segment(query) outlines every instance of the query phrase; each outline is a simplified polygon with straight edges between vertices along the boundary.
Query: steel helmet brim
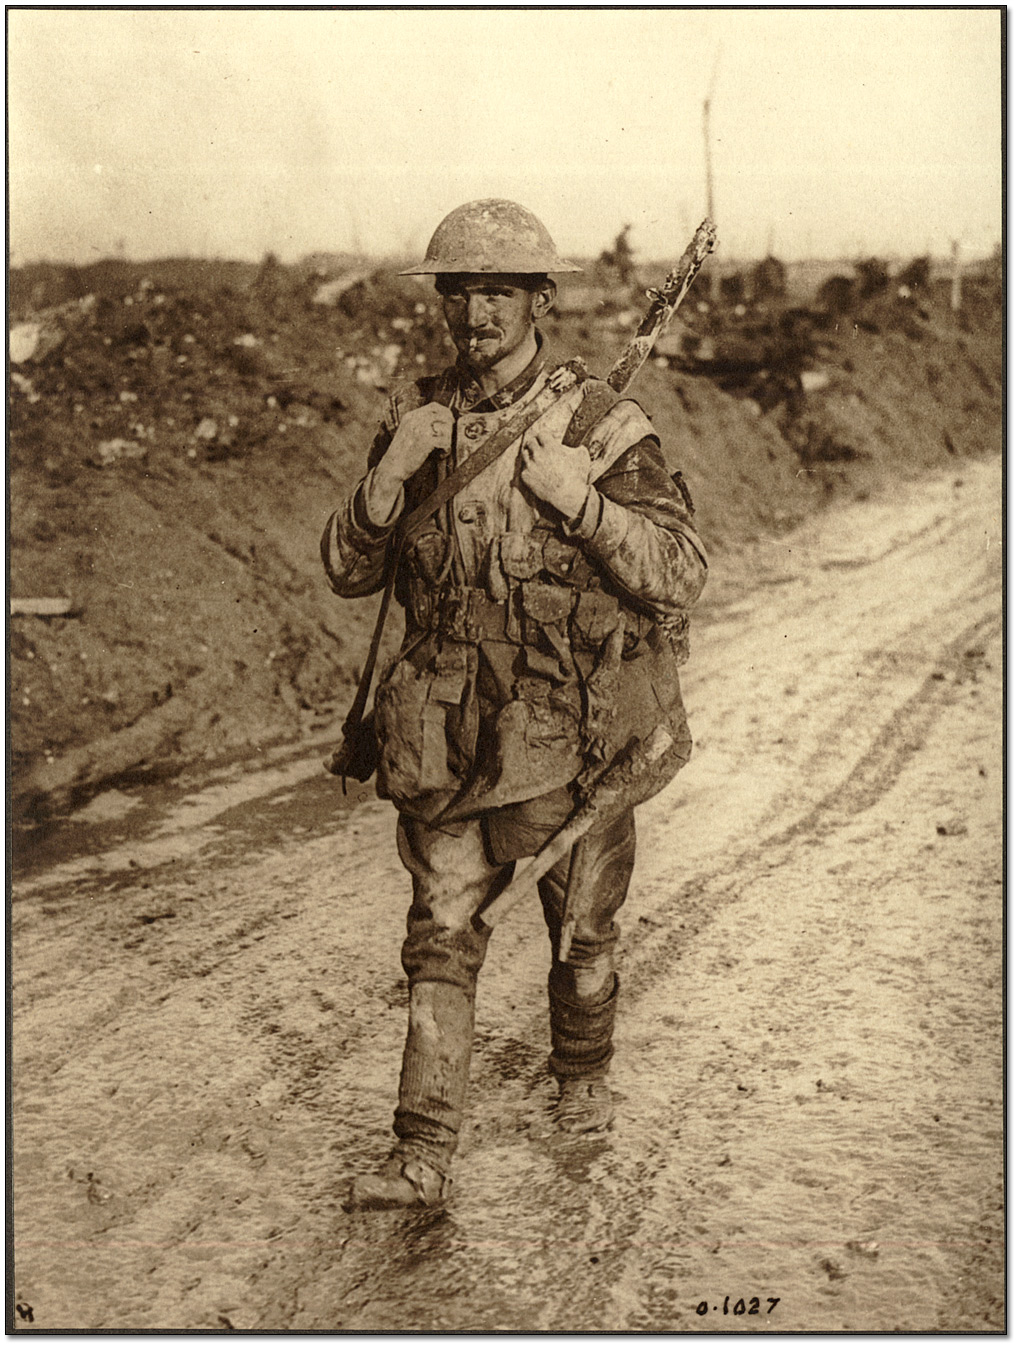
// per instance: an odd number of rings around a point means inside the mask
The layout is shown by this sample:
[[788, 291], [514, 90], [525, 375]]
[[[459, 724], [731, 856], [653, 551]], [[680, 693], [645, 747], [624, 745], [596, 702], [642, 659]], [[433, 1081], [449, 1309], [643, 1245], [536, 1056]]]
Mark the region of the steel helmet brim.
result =
[[440, 222], [430, 241], [424, 261], [397, 274], [403, 276], [457, 274], [532, 275], [579, 272], [584, 269], [557, 254], [550, 234], [536, 216], [517, 203], [504, 199], [481, 199], [457, 207]]

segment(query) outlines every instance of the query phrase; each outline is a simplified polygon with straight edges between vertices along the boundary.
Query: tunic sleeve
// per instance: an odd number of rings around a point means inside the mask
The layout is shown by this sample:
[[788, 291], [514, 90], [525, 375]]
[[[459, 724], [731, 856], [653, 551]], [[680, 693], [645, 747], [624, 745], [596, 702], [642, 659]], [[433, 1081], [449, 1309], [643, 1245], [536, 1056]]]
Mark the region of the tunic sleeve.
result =
[[623, 452], [590, 488], [582, 513], [565, 530], [569, 538], [580, 544], [622, 590], [641, 607], [665, 618], [686, 612], [701, 594], [707, 574], [707, 552], [697, 533], [682, 489], [667, 470], [657, 438], [649, 434]]

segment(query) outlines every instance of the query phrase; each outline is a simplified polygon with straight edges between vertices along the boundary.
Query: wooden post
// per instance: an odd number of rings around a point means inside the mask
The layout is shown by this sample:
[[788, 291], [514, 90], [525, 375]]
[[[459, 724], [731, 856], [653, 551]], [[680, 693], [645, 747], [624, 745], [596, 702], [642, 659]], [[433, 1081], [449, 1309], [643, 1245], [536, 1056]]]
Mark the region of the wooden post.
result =
[[[711, 105], [721, 54], [722, 44], [718, 44], [707, 92], [703, 102], [703, 115], [702, 119], [706, 184], [706, 218], [711, 222], [716, 222], [714, 202], [711, 138]], [[720, 303], [720, 269], [714, 260], [710, 260], [707, 271], [710, 284], [710, 298], [715, 306]]]
[[[703, 104], [703, 130], [706, 182], [707, 220], [715, 221], [710, 130], [710, 120], [711, 98], [708, 94]], [[710, 283], [710, 296], [712, 304], [717, 305], [720, 300], [720, 268], [712, 261], [707, 269]]]
[[954, 239], [951, 245], [952, 277], [951, 275], [951, 296], [950, 303], [952, 312], [958, 312], [961, 306], [962, 290], [960, 248], [959, 239]]

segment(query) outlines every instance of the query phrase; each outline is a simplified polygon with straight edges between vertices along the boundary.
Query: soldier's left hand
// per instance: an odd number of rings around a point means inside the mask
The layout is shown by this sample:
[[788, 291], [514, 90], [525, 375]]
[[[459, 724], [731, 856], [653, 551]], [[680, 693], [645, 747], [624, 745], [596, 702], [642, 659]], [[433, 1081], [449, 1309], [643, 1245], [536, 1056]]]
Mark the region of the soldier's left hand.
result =
[[569, 520], [575, 519], [583, 510], [588, 492], [589, 454], [584, 446], [574, 447], [567, 446], [557, 437], [535, 426], [525, 434], [521, 456], [521, 480], [536, 496], [549, 503]]

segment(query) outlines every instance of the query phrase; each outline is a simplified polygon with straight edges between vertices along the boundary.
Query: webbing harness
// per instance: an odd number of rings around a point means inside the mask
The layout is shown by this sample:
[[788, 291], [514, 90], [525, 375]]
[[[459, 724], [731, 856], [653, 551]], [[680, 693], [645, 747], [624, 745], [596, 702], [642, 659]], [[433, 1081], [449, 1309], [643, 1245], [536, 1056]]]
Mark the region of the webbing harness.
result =
[[[438, 485], [436, 489], [398, 525], [389, 545], [382, 599], [366, 660], [350, 710], [342, 726], [342, 742], [325, 762], [325, 767], [332, 773], [342, 776], [342, 787], [348, 775], [365, 782], [374, 769], [354, 762], [360, 734], [364, 736], [363, 721], [385, 622], [393, 594], [398, 567], [406, 539], [421, 525], [492, 464], [541, 417], [589, 377], [581, 361], [573, 360], [551, 372], [542, 388], [512, 417]], [[603, 405], [591, 423], [593, 408], [578, 426], [571, 425], [568, 432], [575, 444], [580, 444], [593, 422], [605, 413], [608, 405], [605, 400], [596, 400]], [[332, 574], [329, 552], [331, 530], [329, 524], [321, 540], [321, 556], [328, 574]]]

